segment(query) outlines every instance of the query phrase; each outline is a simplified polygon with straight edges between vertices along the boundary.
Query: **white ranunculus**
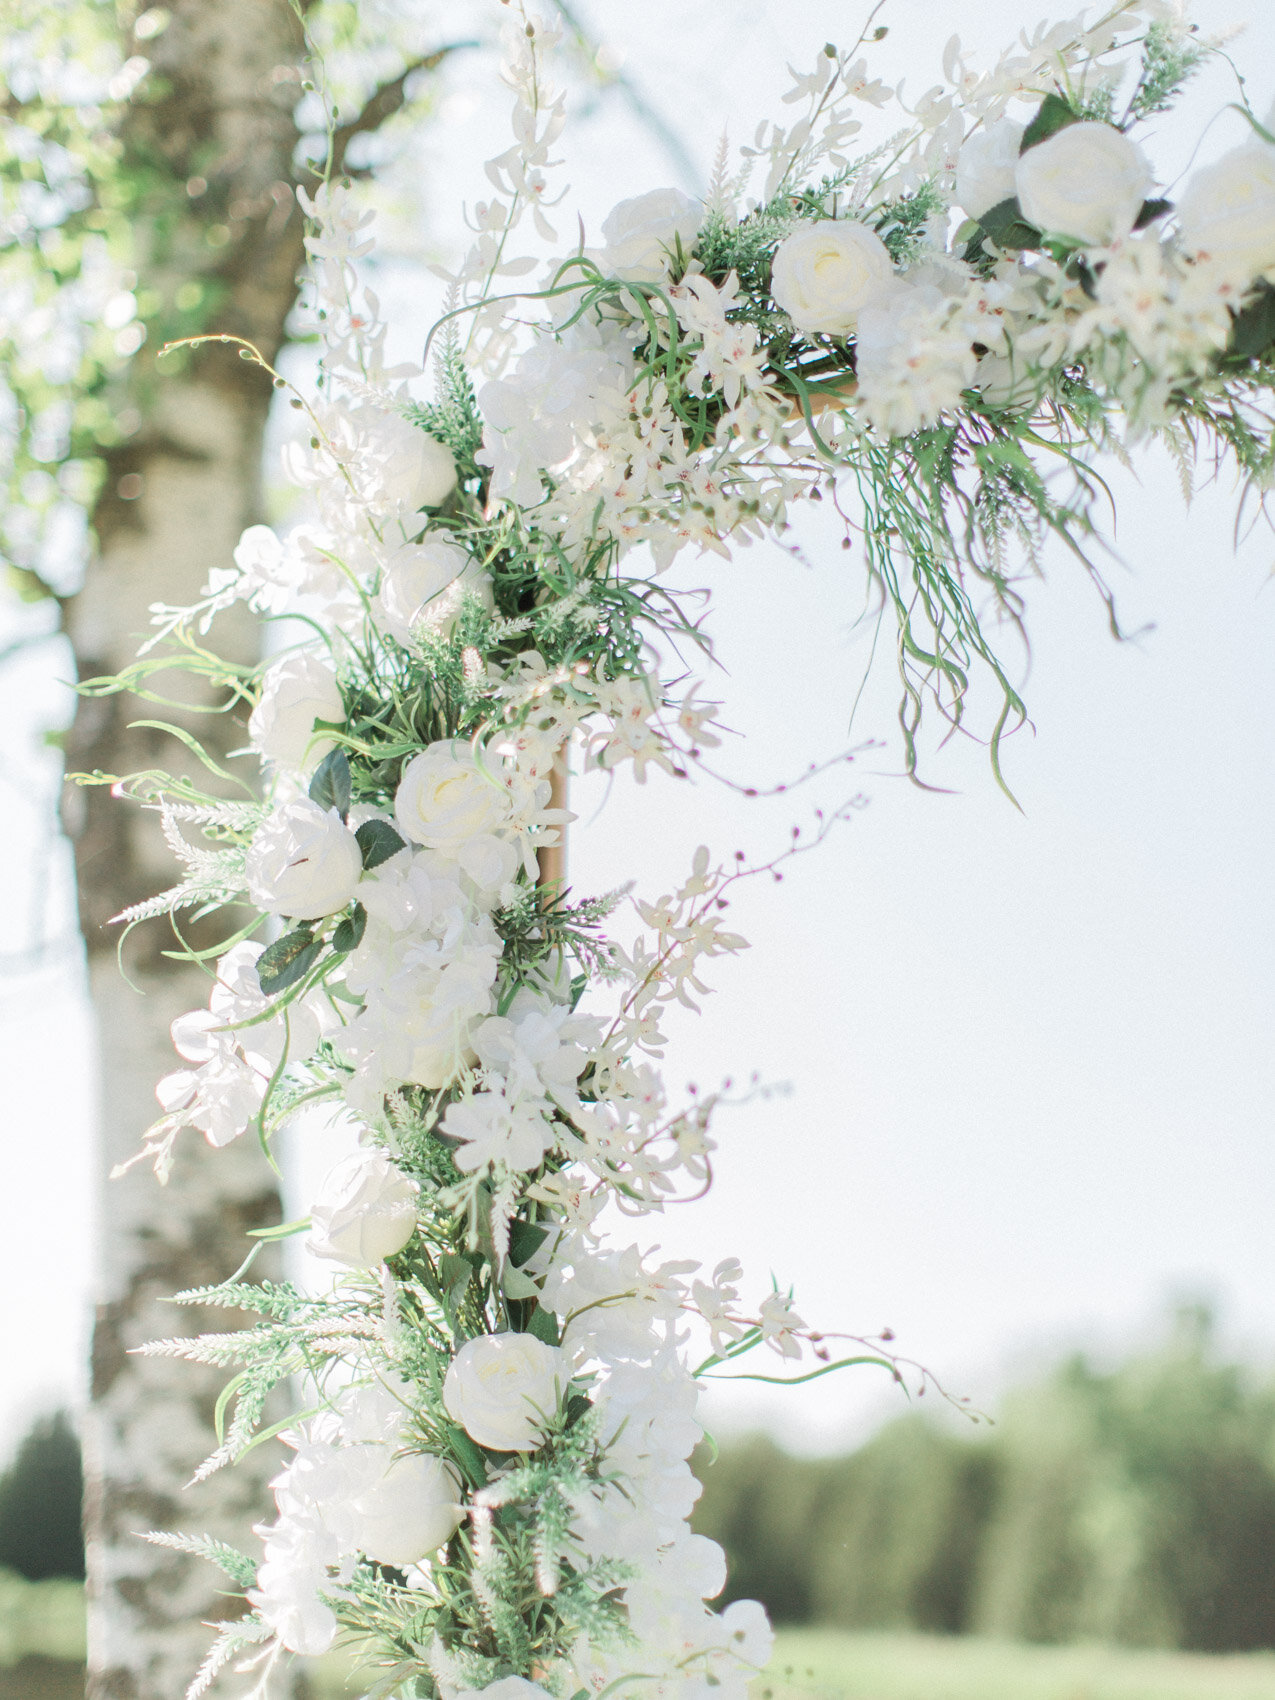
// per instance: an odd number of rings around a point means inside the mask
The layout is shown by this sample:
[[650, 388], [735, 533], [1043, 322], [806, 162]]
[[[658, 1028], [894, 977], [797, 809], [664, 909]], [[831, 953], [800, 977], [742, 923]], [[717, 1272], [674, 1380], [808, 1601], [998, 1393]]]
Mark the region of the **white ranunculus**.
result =
[[288, 655], [270, 666], [263, 676], [261, 696], [249, 719], [249, 734], [254, 749], [264, 758], [293, 771], [309, 771], [334, 746], [331, 738], [315, 732], [315, 721], [344, 722], [345, 708], [330, 661], [310, 650]]
[[973, 218], [977, 218], [1017, 193], [1016, 170], [1025, 128], [1014, 120], [1003, 118], [983, 129], [977, 130], [964, 142], [958, 154], [955, 183], [955, 200]]
[[312, 1230], [306, 1245], [313, 1254], [354, 1268], [373, 1269], [406, 1245], [416, 1228], [418, 1185], [390, 1162], [379, 1150], [362, 1149], [339, 1162], [325, 1177], [311, 1211]]
[[381, 616], [380, 624], [400, 643], [407, 646], [419, 622], [440, 629], [448, 629], [457, 615], [464, 593], [474, 594], [487, 609], [493, 606], [490, 578], [464, 550], [444, 538], [428, 534], [423, 544], [405, 543], [390, 555], [381, 578], [377, 609]]
[[1089, 245], [1106, 245], [1130, 233], [1153, 180], [1150, 168], [1140, 149], [1120, 131], [1103, 122], [1087, 121], [1068, 125], [1021, 155], [1016, 170], [1018, 198], [1025, 217], [1042, 231], [1059, 234]]
[[387, 1469], [373, 1487], [359, 1495], [352, 1503], [352, 1530], [358, 1549], [376, 1562], [405, 1568], [422, 1560], [449, 1540], [464, 1517], [459, 1476], [449, 1463], [433, 1454], [413, 1453], [390, 1458]]
[[602, 230], [605, 246], [597, 258], [604, 272], [627, 281], [659, 280], [668, 275], [670, 260], [679, 241], [684, 254], [689, 255], [703, 216], [702, 204], [675, 188], [655, 189], [640, 196], [619, 202], [604, 221]]
[[1228, 153], [1214, 163], [1199, 170], [1188, 181], [1177, 208], [1182, 244], [1189, 254], [1209, 260], [1231, 281], [1246, 285], [1265, 272], [1275, 270], [1275, 147], [1256, 139]]
[[456, 859], [470, 840], [493, 833], [506, 823], [509, 812], [508, 795], [501, 785], [481, 771], [470, 746], [458, 741], [442, 741], [432, 744], [408, 763], [402, 774], [395, 799], [395, 817], [400, 830], [411, 841]]
[[773, 260], [771, 289], [775, 302], [790, 316], [798, 330], [840, 336], [853, 332], [860, 310], [893, 287], [895, 276], [890, 255], [879, 237], [860, 222], [823, 220], [797, 227], [780, 245]]
[[557, 1411], [559, 1399], [571, 1376], [565, 1354], [530, 1334], [509, 1332], [475, 1337], [463, 1345], [450, 1366], [444, 1381], [443, 1402], [447, 1412], [478, 1444], [496, 1451], [531, 1451], [541, 1444], [545, 1425]]
[[261, 910], [299, 920], [320, 919], [345, 907], [353, 897], [362, 873], [362, 854], [356, 839], [334, 810], [325, 810], [308, 797], [295, 799], [275, 810], [257, 831], [245, 857], [245, 875], [248, 894]]
[[426, 431], [397, 414], [384, 412], [367, 421], [363, 442], [368, 456], [371, 488], [377, 501], [398, 512], [415, 512], [424, 507], [436, 507], [446, 499], [456, 484], [456, 464], [449, 449]]

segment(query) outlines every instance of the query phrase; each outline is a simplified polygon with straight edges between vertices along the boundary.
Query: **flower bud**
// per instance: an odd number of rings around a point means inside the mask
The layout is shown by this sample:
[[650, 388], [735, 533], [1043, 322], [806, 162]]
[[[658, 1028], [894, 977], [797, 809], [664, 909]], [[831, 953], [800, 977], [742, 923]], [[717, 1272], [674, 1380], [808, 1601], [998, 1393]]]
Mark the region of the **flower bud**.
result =
[[333, 668], [327, 660], [310, 650], [289, 655], [270, 666], [263, 677], [261, 695], [248, 723], [253, 747], [262, 757], [293, 771], [311, 771], [333, 746], [333, 739], [315, 731], [315, 721], [344, 722], [345, 709]]
[[403, 1568], [420, 1561], [448, 1541], [464, 1517], [459, 1476], [449, 1463], [433, 1454], [415, 1453], [392, 1457], [385, 1472], [376, 1485], [359, 1496], [352, 1504], [353, 1532], [358, 1549], [377, 1562]]
[[530, 1334], [509, 1332], [475, 1337], [462, 1346], [446, 1373], [442, 1400], [447, 1411], [479, 1445], [498, 1451], [531, 1451], [540, 1446], [546, 1424], [557, 1411], [561, 1393], [571, 1376], [566, 1355]]
[[351, 901], [362, 874], [362, 856], [358, 842], [333, 809], [326, 811], [310, 798], [298, 798], [274, 811], [256, 832], [245, 858], [246, 885], [252, 901], [267, 912], [302, 920], [322, 918], [343, 908]]
[[306, 1246], [315, 1255], [355, 1268], [374, 1269], [407, 1244], [416, 1228], [419, 1184], [404, 1175], [378, 1149], [363, 1149], [340, 1161], [326, 1176], [311, 1211], [312, 1230]]

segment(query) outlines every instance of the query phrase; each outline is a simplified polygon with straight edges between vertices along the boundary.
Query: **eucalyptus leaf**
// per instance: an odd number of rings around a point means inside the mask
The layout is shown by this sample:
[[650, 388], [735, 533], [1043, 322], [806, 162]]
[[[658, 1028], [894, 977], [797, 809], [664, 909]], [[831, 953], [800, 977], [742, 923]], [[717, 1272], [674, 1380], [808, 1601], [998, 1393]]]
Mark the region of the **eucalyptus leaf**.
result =
[[986, 238], [998, 247], [1005, 249], [1033, 249], [1041, 246], [1042, 232], [1024, 217], [1018, 198], [1014, 196], [996, 204], [979, 216], [978, 222]]
[[1259, 357], [1275, 347], [1275, 289], [1264, 285], [1256, 298], [1235, 315], [1227, 351], [1228, 355], [1247, 360]]
[[347, 817], [351, 800], [351, 773], [348, 759], [343, 749], [334, 748], [322, 759], [309, 785], [309, 797], [325, 809], [335, 809], [343, 821]]
[[546, 1227], [517, 1218], [510, 1222], [510, 1240], [509, 1261], [516, 1266], [522, 1266], [546, 1240], [549, 1231]]
[[406, 841], [390, 823], [377, 817], [365, 822], [356, 829], [355, 836], [361, 851], [365, 870], [374, 869], [406, 847]]
[[361, 941], [366, 930], [367, 913], [362, 905], [356, 903], [350, 916], [343, 918], [334, 931], [332, 941], [333, 949], [339, 953], [344, 953], [354, 950]]
[[1081, 117], [1064, 97], [1052, 92], [1045, 97], [1041, 106], [1025, 130], [1020, 147], [1020, 155], [1056, 134], [1062, 129], [1081, 121]]
[[317, 959], [323, 948], [322, 941], [315, 939], [310, 929], [302, 927], [289, 932], [266, 948], [255, 964], [262, 993], [269, 996], [285, 989], [302, 979]]
[[538, 1303], [531, 1314], [524, 1331], [551, 1346], [560, 1345], [561, 1336], [557, 1318]]
[[1144, 200], [1134, 225], [1134, 230], [1141, 230], [1173, 210], [1174, 202], [1162, 197]]

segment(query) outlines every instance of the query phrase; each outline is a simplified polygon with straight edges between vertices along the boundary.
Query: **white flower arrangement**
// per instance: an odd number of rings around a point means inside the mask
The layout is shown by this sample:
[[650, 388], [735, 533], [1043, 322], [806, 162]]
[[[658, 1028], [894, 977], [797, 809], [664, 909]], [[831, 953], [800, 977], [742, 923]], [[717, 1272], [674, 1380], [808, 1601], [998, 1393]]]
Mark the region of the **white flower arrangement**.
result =
[[[763, 126], [734, 178], [723, 165], [705, 204], [662, 189], [616, 207], [597, 246], [559, 254], [516, 313], [507, 298], [543, 261], [517, 251], [528, 224], [550, 245], [548, 155], [565, 115], [550, 75], [555, 28], [514, 8], [505, 34], [516, 140], [487, 168], [496, 195], [474, 208], [475, 246], [450, 281], [456, 306], [435, 335], [437, 400], [425, 405], [380, 360], [384, 328], [354, 269], [373, 240], [348, 191], [326, 184], [307, 203], [323, 381], [286, 465], [314, 512], [286, 538], [253, 526], [194, 610], [157, 609], [155, 645], [199, 631], [236, 599], [269, 613], [303, 610], [323, 641], [263, 668], [249, 732], [264, 767], [265, 801], [232, 806], [137, 775], [120, 789], [160, 807], [189, 879], [129, 916], [248, 900], [269, 943], [235, 941], [221, 958], [210, 1004], [173, 1025], [184, 1068], [165, 1078], [147, 1147], [162, 1175], [181, 1129], [269, 1141], [297, 1104], [321, 1102], [362, 1123], [362, 1149], [326, 1179], [308, 1217], [311, 1247], [344, 1271], [322, 1298], [241, 1280], [181, 1297], [258, 1312], [254, 1330], [150, 1348], [242, 1368], [216, 1469], [250, 1445], [269, 1390], [288, 1376], [310, 1379], [313, 1411], [296, 1419], [261, 1560], [217, 1549], [252, 1610], [224, 1630], [193, 1692], [243, 1648], [264, 1643], [260, 1695], [274, 1659], [359, 1635], [385, 1666], [381, 1694], [500, 1700], [657, 1692], [673, 1700], [739, 1700], [771, 1650], [764, 1613], [751, 1601], [712, 1611], [726, 1574], [720, 1549], [690, 1532], [698, 1384], [760, 1347], [799, 1379], [861, 1361], [902, 1372], [883, 1339], [838, 1360], [780, 1290], [746, 1302], [740, 1265], [663, 1263], [603, 1228], [699, 1194], [712, 1180], [714, 1096], [673, 1106], [656, 1068], [669, 1006], [699, 1007], [708, 962], [746, 948], [726, 916], [734, 884], [823, 842], [852, 804], [760, 868], [698, 856], [680, 889], [633, 906], [644, 931], [625, 949], [602, 932], [623, 894], [578, 900], [559, 874], [567, 753], [604, 770], [689, 772], [716, 746], [714, 710], [654, 670], [651, 632], [695, 640], [698, 628], [633, 559], [647, 543], [658, 571], [687, 546], [721, 555], [777, 528], [811, 490], [857, 489], [865, 563], [899, 622], [908, 757], [923, 709], [959, 719], [973, 666], [990, 668], [1005, 696], [1000, 734], [1025, 712], [974, 610], [972, 578], [1018, 618], [1004, 563], [1007, 538], [1053, 530], [1084, 548], [1088, 460], [1125, 424], [1187, 447], [1208, 436], [1265, 488], [1275, 460], [1266, 408], [1275, 362], [1275, 140], [1253, 119], [1253, 140], [1188, 183], [1177, 212], [1156, 195], [1135, 125], [1166, 105], [1207, 48], [1170, 6], [1137, 2], [1029, 34], [985, 74], [948, 49], [944, 82], [856, 159], [849, 149], [893, 98], [862, 56], [828, 49], [791, 88], [792, 126]], [[1111, 93], [1124, 65], [1135, 87], [1118, 123]], [[1078, 486], [1059, 493], [1043, 474], [1054, 463], [1075, 469]]]

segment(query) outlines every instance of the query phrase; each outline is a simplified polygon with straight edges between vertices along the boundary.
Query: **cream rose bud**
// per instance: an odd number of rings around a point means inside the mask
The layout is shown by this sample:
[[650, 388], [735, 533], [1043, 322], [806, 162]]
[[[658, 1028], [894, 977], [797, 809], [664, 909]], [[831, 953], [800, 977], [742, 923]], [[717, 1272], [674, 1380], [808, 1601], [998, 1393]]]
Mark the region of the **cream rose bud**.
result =
[[309, 770], [334, 746], [331, 738], [315, 732], [315, 721], [344, 722], [345, 706], [330, 662], [312, 650], [289, 655], [270, 666], [263, 675], [261, 696], [249, 720], [249, 736], [256, 753], [282, 767], [298, 771]]
[[407, 1244], [416, 1228], [418, 1185], [398, 1169], [377, 1149], [363, 1149], [342, 1160], [326, 1176], [311, 1210], [312, 1229], [306, 1247], [316, 1255], [358, 1269], [374, 1269]]
[[1017, 194], [1016, 169], [1025, 128], [1011, 119], [1002, 119], [975, 132], [963, 143], [958, 155], [955, 182], [955, 198], [959, 206], [974, 219]]
[[377, 498], [391, 508], [413, 512], [425, 507], [436, 507], [446, 499], [456, 484], [456, 467], [451, 451], [428, 433], [398, 414], [382, 414], [369, 434], [368, 450], [373, 467], [373, 485]]
[[1150, 169], [1139, 147], [1110, 124], [1088, 120], [1069, 125], [1019, 156], [1016, 172], [1018, 198], [1025, 217], [1043, 231], [1059, 234], [1089, 245], [1106, 245], [1130, 233], [1153, 180]]
[[447, 1412], [480, 1445], [498, 1451], [531, 1451], [541, 1444], [545, 1427], [557, 1410], [560, 1397], [571, 1376], [566, 1354], [530, 1334], [510, 1332], [473, 1338], [462, 1346], [446, 1373], [442, 1399]]
[[496, 832], [508, 819], [508, 794], [497, 781], [481, 771], [471, 748], [461, 741], [435, 742], [410, 761], [403, 771], [395, 799], [395, 820], [409, 841], [457, 858], [470, 840]]
[[892, 288], [896, 280], [890, 256], [881, 239], [864, 225], [853, 221], [823, 220], [801, 226], [782, 241], [773, 260], [771, 290], [774, 299], [800, 330], [844, 337], [854, 330], [860, 310]]
[[679, 241], [684, 254], [689, 256], [703, 216], [702, 204], [674, 188], [663, 188], [617, 203], [602, 225], [605, 247], [597, 258], [606, 274], [629, 281], [658, 280], [666, 276]]
[[352, 1503], [354, 1539], [359, 1550], [375, 1562], [405, 1568], [422, 1560], [448, 1541], [465, 1516], [459, 1475], [448, 1462], [431, 1454], [409, 1454], [393, 1457], [377, 1484], [357, 1497]]
[[362, 854], [356, 839], [333, 809], [326, 811], [310, 798], [299, 798], [276, 809], [257, 831], [245, 856], [245, 882], [251, 899], [261, 910], [299, 920], [320, 919], [343, 908], [351, 901], [362, 874]]
[[1214, 263], [1230, 280], [1244, 285], [1275, 267], [1275, 147], [1257, 140], [1239, 147], [1190, 177], [1177, 207], [1182, 245], [1188, 253]]
[[404, 544], [388, 558], [380, 583], [378, 605], [384, 627], [400, 644], [408, 645], [418, 621], [444, 628], [456, 617], [464, 593], [471, 593], [489, 610], [493, 605], [490, 576], [479, 568], [477, 562], [463, 549], [441, 537], [428, 536], [422, 544]]

